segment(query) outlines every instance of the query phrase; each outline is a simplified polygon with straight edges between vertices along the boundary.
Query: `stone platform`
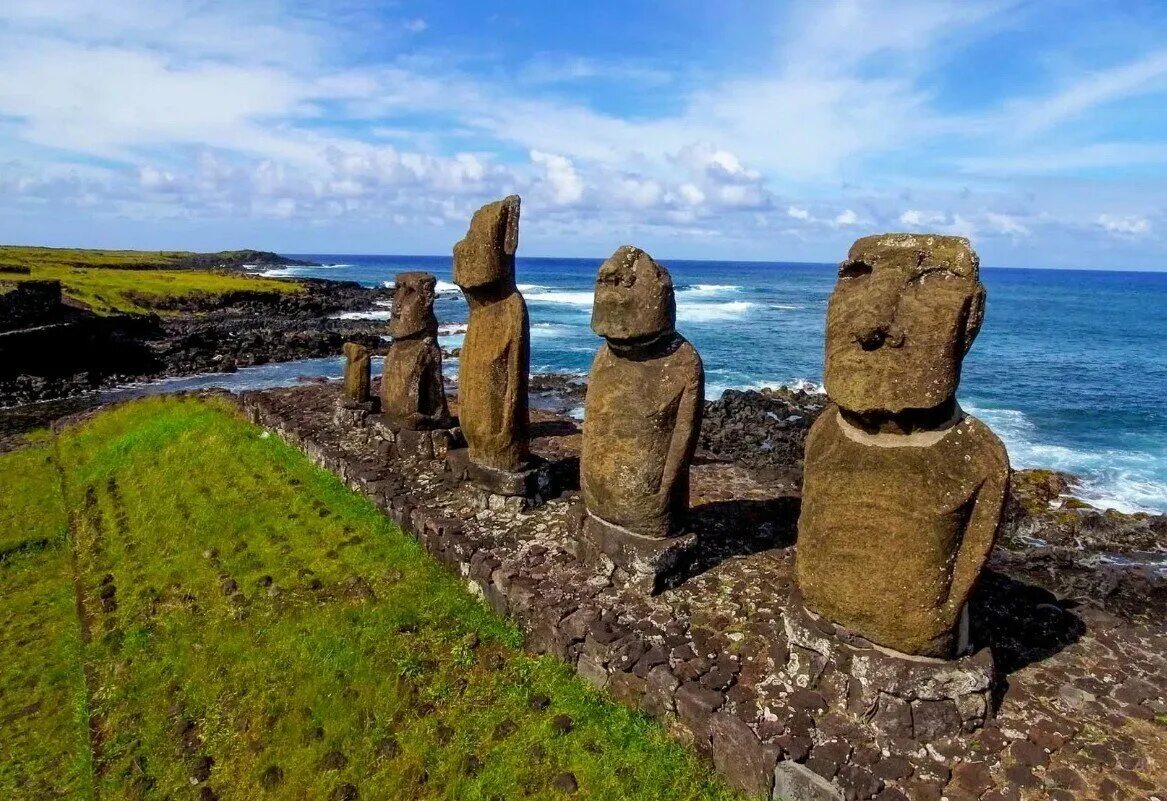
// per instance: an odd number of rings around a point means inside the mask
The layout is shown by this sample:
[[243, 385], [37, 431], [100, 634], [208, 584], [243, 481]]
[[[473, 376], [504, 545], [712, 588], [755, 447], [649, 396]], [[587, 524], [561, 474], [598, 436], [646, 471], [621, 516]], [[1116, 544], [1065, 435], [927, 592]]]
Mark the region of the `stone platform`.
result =
[[532, 450], [548, 463], [563, 494], [534, 509], [483, 508], [471, 487], [439, 460], [395, 462], [362, 429], [337, 425], [333, 418], [336, 384], [246, 393], [240, 402], [249, 415], [373, 500], [493, 607], [522, 625], [528, 649], [565, 659], [586, 680], [663, 722], [673, 735], [706, 756], [734, 785], [759, 795], [800, 793], [804, 798], [966, 799], [1167, 799], [1167, 633], [1162, 625], [1135, 624], [1087, 605], [1066, 602], [1004, 573], [988, 572], [972, 602], [973, 642], [993, 652], [1001, 680], [985, 702], [997, 712], [978, 730], [908, 703], [911, 729], [881, 726], [852, 701], [856, 667], [825, 659], [808, 671], [792, 670], [805, 640], [796, 632], [801, 608], [791, 591], [799, 476], [791, 472], [754, 470], [699, 453], [692, 474], [690, 530], [698, 537], [695, 555], [675, 586], [654, 596], [614, 581], [573, 555], [569, 518], [578, 498], [570, 478], [578, 472], [579, 429], [572, 420], [554, 413], [532, 413]]

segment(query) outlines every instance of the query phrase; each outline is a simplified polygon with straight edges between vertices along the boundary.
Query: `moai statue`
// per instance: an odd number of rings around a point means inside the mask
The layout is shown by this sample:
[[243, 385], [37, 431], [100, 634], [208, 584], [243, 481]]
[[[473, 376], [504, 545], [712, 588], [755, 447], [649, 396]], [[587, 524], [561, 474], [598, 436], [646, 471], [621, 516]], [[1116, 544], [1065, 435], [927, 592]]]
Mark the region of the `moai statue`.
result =
[[390, 430], [429, 430], [448, 427], [451, 423], [443, 383], [441, 350], [437, 343], [437, 322], [434, 312], [436, 277], [426, 272], [403, 272], [396, 275], [389, 329], [393, 341], [385, 358], [381, 384], [381, 408]]
[[843, 264], [827, 310], [825, 386], [833, 404], [815, 421], [806, 441], [804, 487], [796, 556], [796, 580], [808, 609], [880, 646], [911, 655], [952, 658], [967, 650], [967, 601], [995, 540], [1008, 483], [1009, 467], [1006, 449], [987, 426], [962, 411], [955, 399], [963, 359], [981, 327], [986, 293], [979, 279], [979, 259], [965, 238], [891, 233], [857, 240]]
[[703, 409], [704, 375], [702, 362], [695, 348], [675, 330], [675, 299], [671, 277], [667, 270], [638, 248], [627, 246], [619, 248], [598, 270], [591, 326], [605, 341], [593, 361], [586, 395], [581, 466], [581, 489], [587, 513], [579, 532], [587, 555], [605, 554], [623, 581], [653, 592], [660, 589], [693, 545], [694, 535], [680, 536], [689, 501], [689, 466], [695, 449]]
[[515, 256], [518, 240], [520, 198], [514, 195], [485, 205], [474, 214], [466, 237], [454, 246], [453, 278], [463, 291], [469, 305], [469, 318], [460, 356], [458, 401], [460, 424], [468, 446], [470, 478], [483, 489], [500, 495], [517, 496], [533, 494], [529, 445], [528, 378], [530, 354], [529, 321], [526, 304], [515, 283]]
[[370, 353], [367, 347], [353, 342], [347, 342], [342, 346], [346, 361], [343, 388], [342, 403], [349, 408], [363, 408], [367, 410], [371, 403]]

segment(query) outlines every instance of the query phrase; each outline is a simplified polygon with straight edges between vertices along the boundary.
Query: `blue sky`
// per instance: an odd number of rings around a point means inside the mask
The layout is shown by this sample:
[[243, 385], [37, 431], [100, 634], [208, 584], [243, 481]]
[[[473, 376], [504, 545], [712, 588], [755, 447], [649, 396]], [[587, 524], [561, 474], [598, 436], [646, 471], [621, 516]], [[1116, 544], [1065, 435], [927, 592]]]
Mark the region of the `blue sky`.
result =
[[1167, 3], [992, 0], [633, 2], [284, 2], [280, 0], [7, 0], [0, 9], [0, 241], [60, 245], [213, 249], [251, 246], [290, 252], [447, 253], [480, 203], [516, 191], [524, 197], [522, 254], [602, 257], [624, 242], [640, 245], [659, 257], [838, 261], [858, 235], [905, 229], [969, 235], [989, 265], [1167, 269]]

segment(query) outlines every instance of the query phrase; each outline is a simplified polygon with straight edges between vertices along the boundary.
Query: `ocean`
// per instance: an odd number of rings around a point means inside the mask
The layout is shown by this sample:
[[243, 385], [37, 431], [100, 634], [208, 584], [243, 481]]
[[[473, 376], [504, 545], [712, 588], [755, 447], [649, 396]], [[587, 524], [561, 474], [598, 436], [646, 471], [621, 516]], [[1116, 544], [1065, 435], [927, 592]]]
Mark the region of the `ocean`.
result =
[[[986, 322], [966, 361], [958, 398], [965, 409], [990, 425], [1006, 444], [1014, 467], [1046, 467], [1073, 473], [1084, 479], [1076, 494], [1097, 505], [1125, 511], [1167, 511], [1167, 293], [1167, 273], [982, 268], [982, 279], [988, 290]], [[678, 329], [696, 345], [706, 366], [707, 398], [715, 399], [726, 389], [771, 386], [820, 387], [825, 309], [835, 278], [835, 265], [771, 262], [667, 261], [677, 291]], [[518, 258], [517, 275], [532, 318], [532, 371], [586, 374], [600, 340], [588, 329], [593, 282], [600, 259]], [[328, 266], [267, 270], [269, 276], [330, 278], [379, 285], [403, 270], [427, 270], [439, 277], [438, 315], [444, 347], [459, 345], [467, 307], [452, 279], [449, 257], [306, 254], [299, 256]], [[304, 374], [341, 375], [339, 358], [247, 369], [234, 377], [192, 379], [208, 385], [266, 383]], [[387, 320], [388, 309], [360, 315]]]

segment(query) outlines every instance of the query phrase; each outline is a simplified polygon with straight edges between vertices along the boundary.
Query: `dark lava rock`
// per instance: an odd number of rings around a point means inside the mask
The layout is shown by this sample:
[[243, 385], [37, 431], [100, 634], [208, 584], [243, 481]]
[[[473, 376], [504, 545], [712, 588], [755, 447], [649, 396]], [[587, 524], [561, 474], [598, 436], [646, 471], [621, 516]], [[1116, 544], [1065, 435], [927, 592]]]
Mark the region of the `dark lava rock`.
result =
[[572, 729], [574, 724], [571, 718], [565, 714], [555, 715], [551, 722], [551, 728], [554, 733], [558, 735], [563, 735], [569, 733]]
[[329, 801], [357, 801], [359, 798], [359, 792], [357, 787], [350, 783], [344, 783], [336, 787], [329, 796]]
[[825, 396], [797, 390], [767, 388], [763, 390], [726, 390], [720, 399], [706, 402], [699, 443], [700, 448], [719, 457], [733, 460], [751, 467], [801, 471], [804, 442], [808, 429], [827, 402]]

